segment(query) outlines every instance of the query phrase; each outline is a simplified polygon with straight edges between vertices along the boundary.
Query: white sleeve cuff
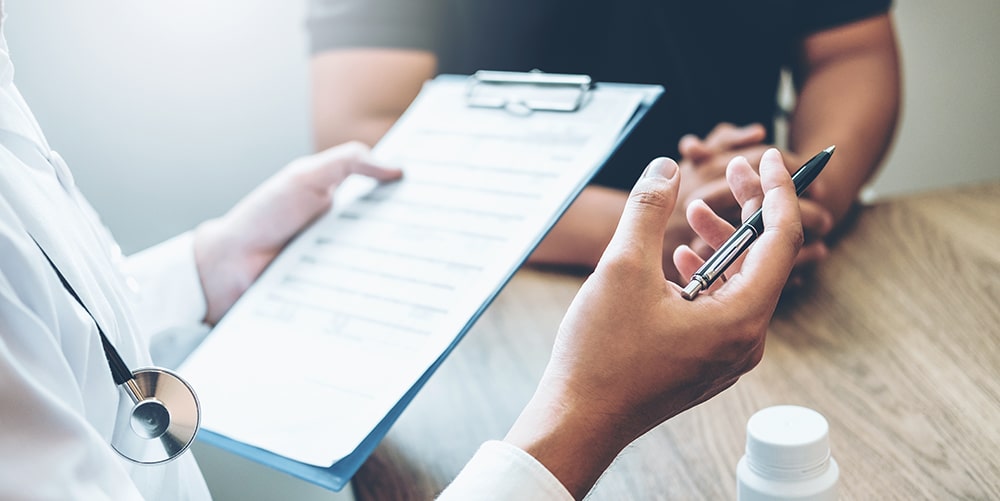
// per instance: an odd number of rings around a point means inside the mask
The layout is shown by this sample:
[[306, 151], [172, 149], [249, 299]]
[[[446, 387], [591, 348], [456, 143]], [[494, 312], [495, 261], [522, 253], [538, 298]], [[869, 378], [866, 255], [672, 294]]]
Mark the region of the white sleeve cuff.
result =
[[196, 326], [202, 323], [206, 315], [207, 305], [194, 257], [193, 232], [187, 232], [128, 257], [125, 264], [125, 271], [129, 278], [129, 286], [134, 292], [137, 319], [144, 334], [149, 338], [156, 334], [172, 328]]
[[529, 501], [574, 500], [569, 492], [544, 466], [528, 453], [506, 442], [493, 440], [484, 443], [455, 479], [438, 498], [439, 501], [466, 500], [504, 500], [515, 499]]

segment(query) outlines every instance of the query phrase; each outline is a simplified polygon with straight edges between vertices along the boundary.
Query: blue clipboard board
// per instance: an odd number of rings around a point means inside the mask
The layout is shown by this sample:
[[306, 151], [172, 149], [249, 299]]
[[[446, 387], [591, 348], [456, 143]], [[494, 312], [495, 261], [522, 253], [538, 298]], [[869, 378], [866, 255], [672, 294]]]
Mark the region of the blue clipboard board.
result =
[[571, 94], [563, 92], [561, 96], [570, 96], [570, 101], [541, 101], [512, 103], [508, 101], [478, 94], [473, 95], [477, 85], [528, 84], [576, 89], [582, 94], [603, 88], [617, 88], [641, 91], [644, 97], [637, 109], [605, 156], [574, 189], [573, 193], [547, 223], [547, 229], [534, 241], [521, 258], [508, 272], [492, 293], [475, 312], [455, 338], [354, 451], [329, 467], [320, 467], [296, 461], [269, 451], [242, 443], [206, 429], [200, 431], [197, 440], [333, 491], [339, 491], [348, 484], [409, 404], [527, 259], [530, 254], [599, 170], [618, 149], [665, 90], [661, 86], [618, 83], [599, 83], [591, 85], [588, 77], [580, 75], [556, 75], [537, 73], [480, 72], [473, 76], [443, 75], [436, 79], [459, 79], [471, 81], [467, 101], [470, 106], [505, 108], [514, 113], [532, 111], [573, 112], [584, 102]]

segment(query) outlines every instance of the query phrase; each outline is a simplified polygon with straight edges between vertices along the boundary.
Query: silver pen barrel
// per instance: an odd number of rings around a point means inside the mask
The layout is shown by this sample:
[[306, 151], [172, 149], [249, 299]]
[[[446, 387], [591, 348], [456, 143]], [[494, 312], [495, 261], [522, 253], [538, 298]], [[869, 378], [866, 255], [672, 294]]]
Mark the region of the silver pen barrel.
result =
[[758, 231], [752, 225], [744, 224], [696, 271], [688, 285], [683, 289], [682, 296], [688, 300], [692, 300], [703, 290], [716, 280], [758, 237]]

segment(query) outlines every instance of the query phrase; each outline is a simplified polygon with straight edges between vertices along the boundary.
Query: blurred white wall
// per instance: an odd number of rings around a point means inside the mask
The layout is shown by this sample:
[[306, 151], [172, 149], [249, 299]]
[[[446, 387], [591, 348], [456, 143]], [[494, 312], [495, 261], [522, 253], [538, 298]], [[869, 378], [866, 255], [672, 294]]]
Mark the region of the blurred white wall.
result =
[[895, 0], [895, 12], [903, 59], [904, 83], [904, 109], [894, 148], [880, 175], [872, 185], [869, 195], [877, 198], [930, 189], [934, 187], [956, 185], [1000, 179], [1000, 68], [995, 59], [1000, 51], [1000, 0], [935, 1], [931, 0]]
[[4, 0], [8, 16], [5, 29], [15, 67], [15, 80], [53, 145], [68, 161], [80, 186], [128, 252], [150, 245], [221, 213], [257, 183], [293, 157], [310, 151], [304, 20], [305, 1], [225, 0]]

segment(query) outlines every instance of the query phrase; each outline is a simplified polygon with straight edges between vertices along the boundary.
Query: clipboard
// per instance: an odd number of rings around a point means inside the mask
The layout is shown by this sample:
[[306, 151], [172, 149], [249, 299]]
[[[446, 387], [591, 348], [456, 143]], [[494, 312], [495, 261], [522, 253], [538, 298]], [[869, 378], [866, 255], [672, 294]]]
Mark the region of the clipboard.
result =
[[[340, 491], [361, 467], [408, 405], [469, 330], [577, 196], [617, 149], [663, 92], [661, 86], [618, 83], [593, 83], [585, 75], [551, 75], [539, 73], [480, 72], [472, 76], [442, 75], [427, 83], [425, 87], [465, 85], [464, 94], [456, 94], [456, 99], [465, 99], [464, 106], [481, 109], [484, 114], [506, 114], [513, 120], [532, 120], [532, 115], [548, 113], [574, 113], [586, 108], [593, 100], [601, 98], [601, 92], [617, 92], [638, 93], [638, 105], [623, 127], [619, 131], [611, 147], [604, 150], [599, 159], [574, 185], [553, 213], [549, 214], [542, 229], [522, 251], [511, 267], [506, 269], [489, 294], [478, 305], [457, 333], [357, 446], [353, 451], [326, 468], [294, 460], [266, 449], [251, 445], [204, 427], [198, 436], [199, 441], [230, 452], [333, 491]], [[386, 136], [387, 141], [407, 115], [413, 114], [417, 101]], [[537, 99], [539, 89], [544, 99]]]

